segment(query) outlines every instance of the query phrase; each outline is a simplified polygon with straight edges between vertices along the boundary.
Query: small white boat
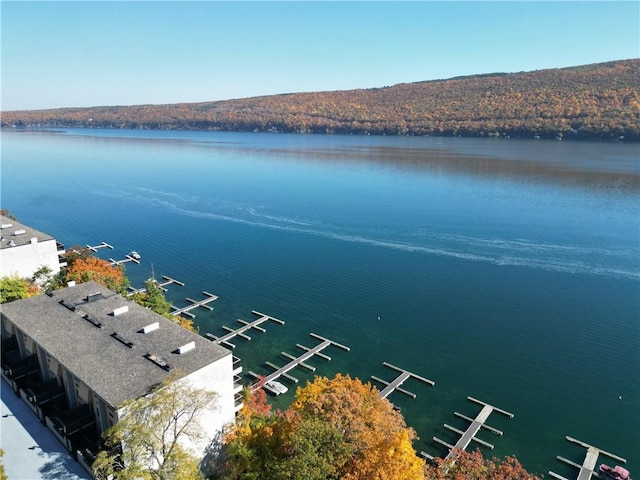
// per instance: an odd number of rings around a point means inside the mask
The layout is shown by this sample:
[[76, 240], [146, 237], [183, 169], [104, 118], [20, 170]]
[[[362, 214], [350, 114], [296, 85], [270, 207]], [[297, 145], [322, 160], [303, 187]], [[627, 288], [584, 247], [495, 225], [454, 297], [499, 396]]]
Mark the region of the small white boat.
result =
[[285, 394], [288, 390], [288, 388], [280, 382], [276, 381], [277, 380], [273, 380], [265, 383], [265, 388], [276, 395]]
[[140, 254], [136, 251], [132, 251], [127, 255], [130, 257], [136, 260], [140, 260], [141, 258]]

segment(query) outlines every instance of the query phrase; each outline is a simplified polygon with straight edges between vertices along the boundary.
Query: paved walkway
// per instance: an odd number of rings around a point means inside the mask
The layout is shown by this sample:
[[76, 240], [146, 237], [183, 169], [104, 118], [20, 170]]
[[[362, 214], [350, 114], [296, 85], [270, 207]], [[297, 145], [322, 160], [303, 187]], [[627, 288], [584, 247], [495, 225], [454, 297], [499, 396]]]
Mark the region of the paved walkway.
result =
[[0, 380], [0, 446], [4, 451], [4, 455], [1, 460], [5, 467], [5, 472], [10, 480], [87, 480], [91, 478], [77, 461], [73, 459], [67, 451], [53, 435], [28, 408], [3, 380]]

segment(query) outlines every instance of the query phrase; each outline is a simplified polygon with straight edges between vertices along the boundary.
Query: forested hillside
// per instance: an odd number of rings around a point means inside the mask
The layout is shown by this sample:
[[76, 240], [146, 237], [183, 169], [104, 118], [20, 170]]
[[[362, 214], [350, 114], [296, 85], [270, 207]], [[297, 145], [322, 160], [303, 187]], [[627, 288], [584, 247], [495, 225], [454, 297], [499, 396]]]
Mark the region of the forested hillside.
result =
[[253, 131], [356, 134], [498, 136], [524, 137], [640, 140], [640, 58], [576, 67], [505, 74], [500, 73], [394, 85], [389, 87], [328, 92], [298, 93], [211, 102], [182, 104], [74, 108], [2, 113], [2, 127], [71, 127]]

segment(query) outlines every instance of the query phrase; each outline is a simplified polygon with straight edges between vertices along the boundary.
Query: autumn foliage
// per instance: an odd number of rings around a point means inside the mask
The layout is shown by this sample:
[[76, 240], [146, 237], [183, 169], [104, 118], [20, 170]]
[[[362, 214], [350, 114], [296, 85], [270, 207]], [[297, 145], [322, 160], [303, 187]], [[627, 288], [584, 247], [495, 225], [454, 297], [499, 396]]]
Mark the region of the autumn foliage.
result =
[[443, 459], [436, 459], [435, 465], [427, 465], [425, 469], [425, 480], [541, 480], [541, 478], [526, 471], [516, 458], [512, 457], [507, 457], [503, 460], [496, 459], [488, 460], [484, 459], [480, 451], [476, 450], [472, 452], [459, 451], [457, 456], [455, 464], [449, 467], [450, 463]]
[[32, 297], [41, 293], [41, 289], [35, 284], [24, 278], [14, 275], [0, 278], [0, 303], [7, 303], [16, 300]]
[[248, 401], [236, 426], [227, 437], [227, 460], [223, 477], [228, 480], [245, 478], [262, 479], [288, 479], [403, 480], [422, 479], [424, 463], [416, 454], [411, 443], [416, 434], [407, 427], [402, 417], [387, 400], [380, 398], [375, 388], [358, 380], [338, 374], [334, 379], [318, 378], [296, 392], [296, 399], [287, 411], [264, 415], [254, 410], [249, 406], [261, 402]]
[[224, 480], [480, 480], [541, 480], [525, 470], [516, 458], [485, 460], [480, 452], [459, 452], [455, 465], [438, 458], [434, 464], [427, 464], [417, 456], [412, 444], [416, 434], [405, 423], [400, 413], [369, 384], [339, 374], [332, 379], [318, 377], [312, 382], [297, 390], [294, 402], [286, 411], [271, 412], [264, 392], [261, 388], [245, 391], [245, 402], [236, 423], [227, 434], [225, 440], [225, 458], [216, 478]]
[[80, 108], [16, 112], [2, 112], [2, 126], [19, 126], [160, 129], [404, 135], [477, 136], [497, 136], [553, 138], [560, 135], [564, 138], [640, 140], [640, 58], [575, 67], [524, 72], [478, 75], [431, 81], [398, 84], [393, 86], [343, 91], [298, 93], [203, 103]]
[[78, 258], [68, 267], [66, 275], [66, 281], [74, 281], [81, 283], [92, 280], [97, 282], [114, 291], [121, 293], [125, 293], [128, 286], [128, 282], [121, 267], [117, 267], [111, 266], [109, 262], [95, 257], [88, 257], [86, 258]]

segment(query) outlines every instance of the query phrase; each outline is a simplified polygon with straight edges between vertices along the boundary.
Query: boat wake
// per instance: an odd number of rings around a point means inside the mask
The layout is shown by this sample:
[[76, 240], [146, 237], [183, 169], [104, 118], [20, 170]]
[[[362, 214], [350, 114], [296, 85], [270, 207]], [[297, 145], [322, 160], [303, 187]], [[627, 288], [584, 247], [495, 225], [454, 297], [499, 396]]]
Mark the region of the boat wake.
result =
[[[385, 232], [363, 228], [358, 230], [326, 224], [314, 220], [295, 218], [264, 212], [264, 207], [243, 205], [231, 202], [216, 202], [212, 200], [143, 188], [126, 191], [113, 185], [110, 190], [104, 194], [137, 203], [155, 206], [177, 215], [209, 220], [242, 224], [250, 227], [276, 230], [325, 238], [330, 240], [355, 243], [407, 252], [450, 257], [464, 260], [489, 263], [501, 266], [516, 266], [568, 273], [600, 275], [628, 279], [640, 279], [640, 266], [633, 249], [610, 249], [585, 245], [549, 243], [528, 239], [513, 239], [491, 238], [427, 231], [423, 230], [403, 233]], [[381, 238], [381, 234], [391, 236], [397, 238]]]

